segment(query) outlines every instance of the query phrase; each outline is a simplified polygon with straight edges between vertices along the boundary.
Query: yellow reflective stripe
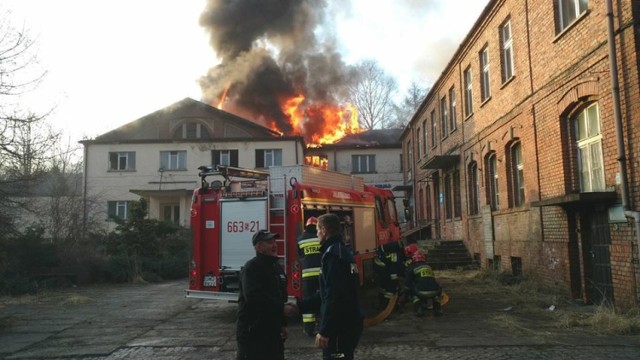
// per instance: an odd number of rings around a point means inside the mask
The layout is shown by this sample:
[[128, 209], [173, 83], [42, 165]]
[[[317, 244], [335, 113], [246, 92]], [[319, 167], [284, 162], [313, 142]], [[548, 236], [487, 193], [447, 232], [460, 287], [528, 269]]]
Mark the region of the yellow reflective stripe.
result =
[[316, 320], [316, 318], [315, 314], [302, 314], [302, 319], [304, 323], [308, 323], [315, 322]]
[[391, 274], [390, 277], [392, 280], [396, 280], [398, 279], [398, 275], [396, 274]]
[[319, 239], [317, 238], [308, 238], [310, 239], [305, 239], [300, 241], [298, 244], [300, 248], [303, 248], [309, 246], [320, 245]]
[[375, 258], [374, 263], [377, 265], [381, 266], [385, 266], [385, 263], [381, 260], [379, 258]]
[[303, 269], [302, 272], [302, 276], [303, 278], [315, 276], [319, 276], [320, 274], [320, 268], [318, 267], [314, 267], [316, 268], [311, 268]]

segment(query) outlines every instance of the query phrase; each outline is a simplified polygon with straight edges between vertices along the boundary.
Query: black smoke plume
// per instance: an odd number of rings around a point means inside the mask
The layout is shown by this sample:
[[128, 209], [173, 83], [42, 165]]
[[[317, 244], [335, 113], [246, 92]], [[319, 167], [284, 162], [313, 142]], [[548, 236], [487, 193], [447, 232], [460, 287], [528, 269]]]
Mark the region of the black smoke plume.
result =
[[349, 80], [354, 78], [354, 69], [345, 64], [335, 45], [331, 12], [337, 9], [346, 10], [344, 1], [308, 0], [209, 0], [200, 20], [201, 25], [209, 31], [211, 44], [221, 63], [211, 69], [200, 81], [204, 101], [216, 106], [227, 88], [226, 99], [222, 109], [267, 125], [272, 120], [284, 134], [303, 134], [307, 140], [309, 135], [323, 129], [325, 125], [320, 118], [307, 117], [298, 129], [293, 129], [286, 114], [282, 112], [281, 105], [284, 100], [301, 95], [305, 97], [302, 108], [312, 109], [325, 104], [343, 104], [348, 96]]

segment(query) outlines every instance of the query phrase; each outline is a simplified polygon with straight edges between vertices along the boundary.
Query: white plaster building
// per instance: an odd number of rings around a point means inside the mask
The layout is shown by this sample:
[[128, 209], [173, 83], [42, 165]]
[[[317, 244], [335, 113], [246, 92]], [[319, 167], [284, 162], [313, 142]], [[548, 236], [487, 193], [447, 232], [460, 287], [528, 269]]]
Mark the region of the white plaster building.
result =
[[298, 165], [304, 162], [304, 142], [301, 136], [282, 136], [276, 132], [234, 115], [189, 98], [185, 99], [90, 140], [80, 141], [84, 146], [84, 172], [83, 191], [86, 204], [90, 201], [98, 203], [98, 211], [93, 213], [102, 218], [113, 228], [113, 223], [108, 221], [109, 215], [127, 217], [131, 202], [143, 197], [148, 200], [150, 217], [167, 220], [188, 227], [191, 196], [194, 188], [198, 186], [198, 167], [205, 165], [215, 165], [222, 164], [250, 168], [266, 168], [272, 165]]

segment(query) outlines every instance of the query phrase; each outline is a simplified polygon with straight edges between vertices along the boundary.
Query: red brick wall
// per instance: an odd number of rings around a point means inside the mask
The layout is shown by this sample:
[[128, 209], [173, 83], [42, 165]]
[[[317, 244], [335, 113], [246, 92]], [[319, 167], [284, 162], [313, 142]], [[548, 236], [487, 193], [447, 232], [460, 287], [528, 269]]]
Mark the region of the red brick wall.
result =
[[[579, 214], [591, 205], [583, 204], [534, 207], [531, 203], [580, 192], [575, 136], [569, 124], [571, 117], [587, 103], [595, 101], [599, 107], [606, 189], [615, 190], [620, 198], [618, 151], [608, 52], [605, 2], [590, 1], [587, 12], [561, 33], [557, 31], [554, 1], [490, 0], [485, 18], [474, 27], [434, 86], [415, 120], [408, 126], [421, 128], [425, 119], [429, 125], [431, 109], [439, 110], [439, 102], [451, 86], [455, 86], [458, 109], [458, 130], [436, 144], [425, 157], [416, 160], [417, 167], [437, 155], [459, 147], [463, 216], [460, 222], [441, 222], [441, 234], [445, 240], [463, 236], [470, 253], [479, 253], [484, 267], [493, 254], [485, 254], [485, 230], [482, 213], [470, 217], [467, 202], [468, 183], [467, 165], [474, 160], [478, 162], [480, 207], [487, 206], [485, 156], [494, 151], [498, 161], [499, 208], [491, 213], [493, 228], [494, 254], [500, 257], [502, 270], [510, 271], [510, 257], [521, 257], [525, 275], [536, 276], [551, 284], [565, 287], [568, 295], [585, 288], [585, 273], [580, 253]], [[640, 162], [636, 154], [640, 146], [640, 93], [637, 50], [640, 46], [634, 21], [640, 14], [638, 1], [622, 0], [620, 9], [614, 10], [616, 20], [621, 107], [630, 189], [630, 209], [640, 208]], [[610, 224], [610, 261], [616, 306], [629, 307], [637, 304], [640, 274], [638, 270], [635, 227], [632, 223]], [[509, 207], [509, 147], [515, 141], [521, 141], [526, 190], [524, 206]], [[500, 43], [499, 28], [506, 19], [510, 19], [513, 38], [515, 77], [503, 85], [500, 75]], [[491, 97], [481, 104], [479, 53], [486, 45], [489, 51], [491, 71]], [[468, 66], [473, 70], [473, 114], [465, 119], [462, 73]], [[444, 209], [435, 202], [431, 205], [444, 220]], [[432, 170], [421, 170], [416, 178], [425, 178]], [[432, 194], [431, 199], [438, 199], [438, 194]]]

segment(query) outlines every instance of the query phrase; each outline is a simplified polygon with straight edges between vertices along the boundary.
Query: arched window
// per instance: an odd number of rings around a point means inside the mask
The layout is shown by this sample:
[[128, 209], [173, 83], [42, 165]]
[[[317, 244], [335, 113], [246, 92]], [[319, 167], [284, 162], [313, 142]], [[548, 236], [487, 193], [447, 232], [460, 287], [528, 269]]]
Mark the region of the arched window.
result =
[[511, 145], [509, 152], [509, 168], [510, 173], [509, 180], [510, 190], [509, 194], [510, 198], [509, 204], [513, 207], [523, 206], [525, 199], [524, 169], [522, 155], [522, 148], [521, 143], [518, 141]]
[[576, 115], [574, 119], [574, 124], [576, 139], [577, 155], [581, 192], [589, 192], [604, 191], [605, 187], [604, 172], [602, 150], [602, 136], [600, 130], [599, 108], [597, 103], [593, 103], [585, 108]]
[[477, 162], [473, 160], [468, 166], [468, 183], [468, 197], [469, 215], [476, 215], [479, 213], [478, 192], [478, 171]]
[[497, 157], [494, 151], [487, 156], [485, 165], [486, 171], [486, 189], [487, 201], [490, 206], [492, 210], [498, 210], [499, 206], [499, 198], [498, 175], [498, 170]]
[[198, 122], [185, 122], [180, 125], [174, 130], [173, 139], [210, 139], [211, 137], [209, 131], [206, 126]]

